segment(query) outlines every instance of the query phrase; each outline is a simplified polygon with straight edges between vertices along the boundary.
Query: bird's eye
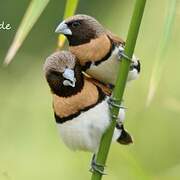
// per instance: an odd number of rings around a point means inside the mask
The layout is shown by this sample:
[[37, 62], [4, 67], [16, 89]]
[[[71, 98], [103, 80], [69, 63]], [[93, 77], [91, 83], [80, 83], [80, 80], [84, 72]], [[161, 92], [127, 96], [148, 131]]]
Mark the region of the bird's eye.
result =
[[72, 27], [75, 28], [79, 26], [80, 26], [80, 22], [75, 21], [75, 22], [72, 23]]

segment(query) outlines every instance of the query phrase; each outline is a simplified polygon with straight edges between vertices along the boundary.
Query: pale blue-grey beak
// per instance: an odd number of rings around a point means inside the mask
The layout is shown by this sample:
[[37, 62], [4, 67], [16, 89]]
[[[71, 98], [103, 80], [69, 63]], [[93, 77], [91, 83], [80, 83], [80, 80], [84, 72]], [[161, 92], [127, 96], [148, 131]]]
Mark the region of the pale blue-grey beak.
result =
[[63, 77], [67, 79], [63, 81], [63, 84], [66, 86], [70, 86], [75, 87], [76, 80], [74, 72], [72, 69], [66, 68], [63, 74]]
[[63, 22], [61, 22], [58, 26], [55, 31], [56, 33], [60, 33], [66, 35], [72, 35], [72, 33], [68, 26], [65, 22], [64, 20]]

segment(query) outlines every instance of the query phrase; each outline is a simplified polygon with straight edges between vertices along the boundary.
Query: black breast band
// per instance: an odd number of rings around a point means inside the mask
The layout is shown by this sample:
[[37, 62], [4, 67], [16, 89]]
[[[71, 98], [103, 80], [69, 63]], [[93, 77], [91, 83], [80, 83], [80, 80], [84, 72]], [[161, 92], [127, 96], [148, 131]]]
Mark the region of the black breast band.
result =
[[[115, 48], [115, 44], [111, 41], [111, 47], [109, 51], [102, 59], [95, 61], [94, 65], [95, 64], [97, 66], [108, 59], [112, 54], [112, 53]], [[90, 68], [91, 65], [93, 61], [91, 59], [89, 62], [88, 60], [82, 68], [83, 71], [85, 71]]]

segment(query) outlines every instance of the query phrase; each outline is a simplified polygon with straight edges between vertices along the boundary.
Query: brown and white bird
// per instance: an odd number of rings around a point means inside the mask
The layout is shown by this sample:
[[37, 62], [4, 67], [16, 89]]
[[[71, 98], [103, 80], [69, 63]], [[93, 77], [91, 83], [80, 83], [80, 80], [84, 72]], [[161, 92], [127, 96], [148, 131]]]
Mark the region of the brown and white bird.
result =
[[[100, 141], [102, 135], [110, 124], [108, 101], [110, 95], [106, 86], [92, 79], [85, 76], [82, 72], [82, 70], [78, 60], [71, 52], [65, 51], [61, 51], [53, 54], [48, 57], [45, 62], [44, 67], [45, 76], [50, 87], [52, 93], [53, 99], [53, 106], [55, 118], [60, 135], [64, 142], [70, 149], [75, 150], [81, 150], [88, 151], [96, 153], [99, 145]], [[114, 134], [113, 139], [122, 144], [128, 144], [132, 143], [132, 139], [130, 135], [124, 128], [122, 122], [124, 119], [125, 113], [124, 108], [120, 109], [119, 117]]]
[[[79, 60], [83, 70], [88, 74], [94, 78], [102, 82], [114, 85], [118, 71], [120, 61], [119, 60], [121, 55], [124, 50], [125, 43], [123, 40], [106, 29], [94, 18], [90, 16], [86, 15], [75, 15], [68, 18], [59, 24], [55, 32], [63, 34], [67, 37], [69, 44], [69, 49]], [[140, 63], [138, 59], [133, 55], [132, 61], [129, 72], [128, 77], [128, 81], [136, 79], [139, 75], [140, 71]]]

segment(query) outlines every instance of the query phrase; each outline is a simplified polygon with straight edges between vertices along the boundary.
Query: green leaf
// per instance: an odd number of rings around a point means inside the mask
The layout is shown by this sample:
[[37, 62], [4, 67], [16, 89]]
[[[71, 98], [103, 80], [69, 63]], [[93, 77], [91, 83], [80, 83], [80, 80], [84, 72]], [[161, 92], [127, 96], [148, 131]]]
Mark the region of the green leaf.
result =
[[21, 46], [23, 42], [34, 25], [42, 13], [49, 1], [50, 0], [32, 0], [26, 12], [18, 29], [16, 33], [13, 41], [8, 51], [4, 61], [4, 64], [7, 65], [11, 62], [14, 57]]
[[[65, 19], [70, 16], [74, 15], [78, 4], [79, 0], [67, 0], [66, 4], [65, 11], [63, 19]], [[64, 35], [60, 34], [58, 40], [58, 48], [62, 48], [65, 42], [65, 40], [66, 40]]]
[[163, 69], [163, 65], [164, 65], [166, 59], [165, 56], [167, 51], [168, 43], [170, 39], [173, 25], [174, 19], [175, 17], [177, 0], [169, 0], [169, 2], [167, 6], [167, 10], [165, 19], [163, 31], [162, 36], [160, 41], [158, 51], [157, 49], [157, 54], [155, 58], [155, 62], [153, 68], [151, 78], [150, 77], [149, 89], [147, 97], [146, 105], [149, 106], [153, 99], [160, 81]]

